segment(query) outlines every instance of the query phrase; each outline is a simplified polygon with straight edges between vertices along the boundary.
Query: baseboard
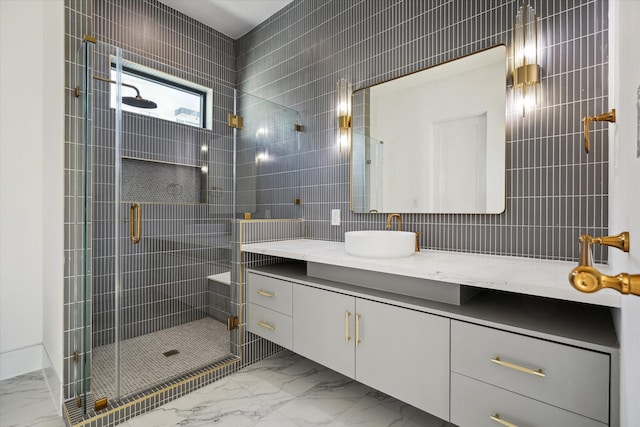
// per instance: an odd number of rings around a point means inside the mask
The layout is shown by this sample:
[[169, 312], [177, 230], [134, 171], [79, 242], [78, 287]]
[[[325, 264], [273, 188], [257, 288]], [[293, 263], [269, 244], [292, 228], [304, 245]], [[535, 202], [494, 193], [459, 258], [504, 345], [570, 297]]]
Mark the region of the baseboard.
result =
[[45, 347], [43, 348], [42, 355], [42, 371], [47, 384], [58, 415], [62, 416], [62, 382], [56, 372]]
[[43, 362], [42, 358], [43, 348], [41, 343], [39, 343], [34, 345], [18, 349], [0, 353], [0, 380], [2, 380], [37, 370], [41, 370], [43, 366]]

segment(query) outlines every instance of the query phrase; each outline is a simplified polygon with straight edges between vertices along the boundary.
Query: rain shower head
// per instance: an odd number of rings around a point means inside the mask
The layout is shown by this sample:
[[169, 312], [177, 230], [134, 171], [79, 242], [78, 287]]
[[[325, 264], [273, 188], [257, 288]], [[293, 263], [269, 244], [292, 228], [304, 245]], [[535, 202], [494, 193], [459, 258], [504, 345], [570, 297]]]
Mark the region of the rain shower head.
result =
[[[127, 105], [139, 108], [148, 109], [153, 109], [157, 108], [157, 104], [150, 100], [145, 99], [141, 97], [138, 88], [130, 84], [126, 83], [121, 83], [122, 86], [128, 87], [133, 89], [137, 92], [135, 97], [123, 97], [122, 102]], [[117, 83], [116, 81], [98, 76], [93, 76], [94, 79], [110, 83]]]
[[122, 101], [124, 104], [139, 108], [148, 109], [153, 109], [157, 108], [157, 104], [150, 100], [145, 99], [138, 95], [135, 97], [122, 97]]

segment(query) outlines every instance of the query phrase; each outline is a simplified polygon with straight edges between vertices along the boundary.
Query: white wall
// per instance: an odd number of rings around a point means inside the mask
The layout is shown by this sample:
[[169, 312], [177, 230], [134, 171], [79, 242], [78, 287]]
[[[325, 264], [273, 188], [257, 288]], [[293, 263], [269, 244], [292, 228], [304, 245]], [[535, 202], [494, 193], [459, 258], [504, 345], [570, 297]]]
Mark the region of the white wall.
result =
[[[0, 379], [43, 368], [43, 355], [52, 368], [53, 377], [62, 378], [63, 239], [64, 101], [64, 25], [62, 0], [46, 1], [0, 0], [0, 7], [0, 147]], [[47, 349], [43, 354], [43, 341]]]
[[42, 168], [43, 244], [42, 248], [43, 270], [42, 284], [43, 300], [42, 314], [43, 318], [43, 356], [42, 360], [45, 376], [52, 392], [58, 411], [62, 406], [63, 352], [64, 266], [64, 132], [64, 99], [65, 94], [64, 55], [64, 0], [40, 0], [43, 9], [42, 40], [44, 46], [43, 59], [47, 71], [43, 74], [43, 97], [42, 120], [43, 126], [42, 145], [43, 159]]
[[[638, 124], [640, 120], [640, 111], [637, 105], [637, 92], [640, 85], [640, 51], [637, 44], [640, 39], [640, 28], [637, 23], [640, 18], [640, 1], [612, 0], [611, 5], [610, 26], [611, 30], [610, 80], [612, 84], [611, 108], [616, 108], [617, 116], [616, 124], [611, 126], [613, 133], [613, 142], [610, 146], [610, 155], [611, 161], [609, 183], [610, 196], [609, 201], [610, 211], [609, 230], [612, 235], [626, 230], [630, 232], [630, 252], [626, 254], [617, 250], [610, 250], [610, 265], [615, 273], [623, 272], [640, 275], [640, 199], [638, 189], [640, 181], [640, 135], [638, 135]], [[640, 297], [627, 295], [622, 297], [622, 307], [618, 320], [621, 349], [621, 427], [640, 427], [640, 362]]]

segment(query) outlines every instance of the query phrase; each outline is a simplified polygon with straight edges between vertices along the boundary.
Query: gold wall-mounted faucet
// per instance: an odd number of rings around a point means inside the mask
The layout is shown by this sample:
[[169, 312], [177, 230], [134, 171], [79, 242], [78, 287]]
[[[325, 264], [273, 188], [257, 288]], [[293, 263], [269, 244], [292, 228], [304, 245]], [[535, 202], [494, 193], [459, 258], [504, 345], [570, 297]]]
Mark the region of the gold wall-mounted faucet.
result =
[[623, 294], [631, 294], [640, 296], [640, 274], [634, 274], [622, 273], [615, 276], [608, 276], [603, 274], [596, 269], [592, 265], [591, 244], [600, 244], [617, 248], [625, 252], [629, 252], [630, 244], [629, 232], [623, 232], [614, 236], [594, 237], [587, 235], [580, 236], [581, 250], [580, 264], [569, 273], [569, 281], [573, 287], [582, 292], [587, 293], [592, 293], [604, 288], [609, 288], [614, 289]]
[[396, 213], [393, 213], [388, 215], [386, 223], [386, 229], [390, 231], [391, 227], [392, 219], [395, 218], [397, 219], [397, 231], [402, 231], [402, 220], [400, 214]]
[[616, 110], [612, 109], [611, 111], [595, 116], [588, 116], [584, 117], [583, 121], [584, 125], [584, 134], [585, 150], [588, 155], [590, 149], [589, 126], [590, 122], [597, 121], [607, 121], [612, 123], [616, 123]]

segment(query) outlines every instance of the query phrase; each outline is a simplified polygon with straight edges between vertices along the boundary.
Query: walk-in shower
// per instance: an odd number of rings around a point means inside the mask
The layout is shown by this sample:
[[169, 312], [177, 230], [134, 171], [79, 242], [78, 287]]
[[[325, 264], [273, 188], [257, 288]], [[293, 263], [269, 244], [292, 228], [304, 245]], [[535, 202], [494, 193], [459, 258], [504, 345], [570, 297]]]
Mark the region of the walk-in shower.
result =
[[[227, 330], [241, 314], [241, 293], [232, 274], [231, 222], [249, 212], [256, 218], [300, 217], [299, 193], [299, 131], [297, 112], [233, 89], [211, 76], [193, 76], [169, 65], [99, 42], [85, 40], [78, 52], [80, 59], [76, 106], [82, 128], [75, 129], [84, 141], [67, 154], [69, 161], [83, 165], [82, 181], [72, 183], [77, 196], [68, 202], [84, 204], [83, 216], [67, 219], [83, 225], [83, 234], [74, 238], [83, 263], [73, 267], [82, 272], [71, 289], [66, 310], [65, 406], [72, 420], [85, 419], [106, 403], [116, 406], [139, 399], [191, 377], [237, 362], [242, 344], [236, 330]], [[245, 128], [231, 128], [228, 122], [228, 114], [244, 114]], [[278, 189], [263, 190], [264, 181], [278, 179]], [[135, 89], [136, 97], [126, 97]]]
[[[193, 76], [195, 89], [185, 88], [185, 76], [176, 75], [177, 88], [188, 94], [208, 85], [211, 91], [200, 91], [216, 98], [202, 101], [201, 112], [177, 99], [161, 98], [170, 76], [179, 73], [168, 66], [103, 43], [85, 41], [79, 53], [84, 59], [79, 103], [85, 118], [84, 129], [85, 145], [77, 148], [86, 167], [81, 190], [85, 196], [85, 227], [82, 243], [85, 253], [83, 283], [78, 283], [76, 290], [83, 300], [72, 313], [80, 322], [75, 334], [68, 337], [67, 348], [78, 356], [67, 377], [73, 385], [74, 400], [83, 414], [95, 410], [94, 402], [115, 402], [232, 357], [232, 332], [227, 331], [227, 319], [235, 315], [235, 296], [229, 281], [219, 278], [230, 271], [230, 223], [235, 215], [233, 203], [233, 130], [210, 122], [223, 111], [232, 111], [234, 90], [206, 79]], [[125, 65], [138, 64], [148, 85], [144, 90], [125, 73]], [[175, 111], [175, 120], [161, 118], [156, 114], [167, 104]], [[159, 90], [152, 94], [154, 76], [148, 70], [157, 70]], [[204, 118], [197, 124], [184, 116], [197, 114]], [[125, 104], [145, 111], [125, 111]], [[142, 98], [141, 91], [153, 101]]]

